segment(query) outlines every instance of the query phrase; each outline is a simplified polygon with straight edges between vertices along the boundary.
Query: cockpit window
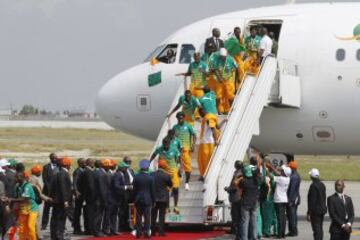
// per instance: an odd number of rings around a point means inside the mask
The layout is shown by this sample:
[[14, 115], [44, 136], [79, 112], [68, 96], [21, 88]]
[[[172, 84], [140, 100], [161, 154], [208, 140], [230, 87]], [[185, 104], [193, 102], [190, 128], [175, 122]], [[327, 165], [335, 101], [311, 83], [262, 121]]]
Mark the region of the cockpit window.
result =
[[191, 63], [191, 61], [192, 57], [195, 52], [195, 47], [191, 44], [183, 44], [181, 47], [180, 61], [178, 62], [181, 64], [187, 64]]
[[160, 62], [166, 63], [167, 64], [171, 64], [175, 62], [176, 58], [178, 44], [168, 44], [156, 57], [156, 59]]
[[159, 46], [148, 55], [148, 56], [144, 61], [144, 62], [148, 62], [154, 57], [158, 56], [163, 50], [166, 46], [167, 45], [161, 45]]

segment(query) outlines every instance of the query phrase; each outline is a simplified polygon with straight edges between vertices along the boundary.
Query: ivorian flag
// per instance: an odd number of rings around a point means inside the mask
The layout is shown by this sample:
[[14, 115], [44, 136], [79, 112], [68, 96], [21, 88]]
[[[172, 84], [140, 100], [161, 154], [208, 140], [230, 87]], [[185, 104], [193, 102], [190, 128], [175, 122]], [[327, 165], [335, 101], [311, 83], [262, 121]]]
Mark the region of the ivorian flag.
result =
[[148, 83], [149, 87], [151, 87], [157, 85], [161, 83], [161, 71], [157, 71], [159, 72], [153, 73], [148, 75]]
[[245, 51], [245, 47], [240, 44], [239, 40], [233, 37], [230, 38], [224, 42], [224, 46], [227, 50], [230, 55], [233, 56], [237, 55], [238, 54], [243, 51]]

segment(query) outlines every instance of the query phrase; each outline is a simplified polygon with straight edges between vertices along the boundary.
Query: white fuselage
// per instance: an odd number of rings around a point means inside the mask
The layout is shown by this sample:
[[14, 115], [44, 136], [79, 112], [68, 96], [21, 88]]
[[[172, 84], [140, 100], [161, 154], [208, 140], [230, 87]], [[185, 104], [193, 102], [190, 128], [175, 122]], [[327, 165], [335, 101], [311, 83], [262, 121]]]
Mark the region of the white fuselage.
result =
[[[147, 76], [152, 72], [154, 67], [147, 62], [136, 66], [123, 72], [112, 79], [100, 90], [96, 103], [97, 112], [108, 124], [131, 134], [150, 139], [155, 139], [173, 100], [175, 93], [184, 78], [175, 77], [176, 73], [186, 72], [188, 64], [179, 64], [181, 48], [183, 44], [191, 44], [199, 51], [203, 51], [205, 39], [209, 37], [213, 27], [219, 27], [223, 37], [236, 26], [240, 26], [242, 30], [246, 29], [249, 23], [254, 20], [265, 21], [282, 21], [279, 39], [278, 59], [283, 59], [296, 63], [301, 83], [301, 108], [279, 108], [267, 107], [262, 114], [260, 122], [260, 135], [253, 138], [252, 144], [265, 152], [290, 152], [296, 154], [360, 154], [360, 116], [357, 112], [360, 107], [360, 41], [354, 40], [341, 40], [335, 36], [353, 36], [353, 30], [360, 22], [360, 3], [332, 4], [322, 4], [290, 5], [247, 10], [222, 15], [206, 19], [181, 29], [165, 40], [162, 44], [177, 44], [176, 62], [172, 64], [159, 63], [155, 67], [162, 72], [162, 83], [149, 88]], [[338, 49], [342, 49], [346, 52], [344, 60], [340, 61], [336, 58]], [[146, 106], [141, 108], [141, 97], [146, 98]]]

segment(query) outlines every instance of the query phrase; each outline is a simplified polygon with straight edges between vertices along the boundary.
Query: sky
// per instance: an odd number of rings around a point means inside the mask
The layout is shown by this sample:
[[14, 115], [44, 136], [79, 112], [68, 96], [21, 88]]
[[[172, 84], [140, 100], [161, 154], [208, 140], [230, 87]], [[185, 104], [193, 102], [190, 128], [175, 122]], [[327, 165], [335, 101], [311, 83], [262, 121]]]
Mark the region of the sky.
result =
[[[125, 69], [142, 62], [149, 53], [163, 40], [178, 29], [201, 19], [223, 13], [250, 8], [283, 4], [286, 0], [226, 0], [219, 1], [209, 0], [77, 0], [0, 0], [0, 109], [19, 108], [25, 104], [32, 104], [42, 109], [52, 110], [79, 109], [94, 111], [94, 99], [99, 89], [111, 78]], [[307, 2], [313, 2], [306, 0], [298, 1], [298, 3]], [[318, 2], [328, 2], [319, 0]]]

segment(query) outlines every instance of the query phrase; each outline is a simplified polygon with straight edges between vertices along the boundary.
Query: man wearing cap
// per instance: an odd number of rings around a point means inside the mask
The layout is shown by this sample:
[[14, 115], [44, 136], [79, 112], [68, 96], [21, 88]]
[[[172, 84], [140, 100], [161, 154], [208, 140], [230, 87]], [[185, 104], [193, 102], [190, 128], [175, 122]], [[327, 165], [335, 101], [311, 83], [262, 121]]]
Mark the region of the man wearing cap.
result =
[[152, 218], [151, 222], [152, 224], [152, 233], [155, 237], [156, 227], [156, 219], [159, 214], [158, 230], [159, 236], [165, 236], [164, 226], [165, 224], [165, 219], [166, 209], [168, 205], [169, 201], [169, 191], [172, 187], [172, 183], [171, 178], [166, 172], [167, 164], [165, 160], [159, 160], [158, 165], [158, 170], [153, 173], [155, 194], [155, 205], [153, 209], [151, 214]]
[[111, 159], [110, 161], [110, 165], [107, 171], [108, 186], [107, 199], [107, 205], [105, 209], [105, 213], [103, 221], [103, 231], [106, 235], [111, 236], [113, 236], [117, 235], [117, 225], [118, 205], [116, 193], [112, 187], [113, 183], [114, 176], [117, 163], [113, 160]]
[[288, 167], [290, 167], [292, 171], [290, 178], [290, 180], [289, 187], [287, 192], [288, 198], [288, 204], [286, 209], [288, 220], [288, 225], [289, 231], [288, 236], [297, 236], [298, 234], [297, 222], [298, 222], [297, 210], [299, 205], [300, 205], [300, 190], [301, 178], [297, 171], [298, 166], [296, 161], [295, 161], [292, 156], [292, 161], [288, 162]]
[[331, 223], [329, 231], [331, 240], [349, 240], [351, 235], [354, 218], [354, 210], [353, 203], [351, 197], [347, 196], [344, 192], [345, 185], [343, 180], [337, 180], [335, 183], [335, 191], [336, 191], [333, 195], [329, 196], [327, 200], [330, 218], [331, 218]]
[[86, 160], [83, 158], [79, 158], [77, 161], [78, 166], [73, 173], [73, 189], [75, 194], [75, 198], [74, 219], [74, 234], [82, 234], [81, 226], [80, 221], [81, 214], [83, 210], [83, 206], [84, 200], [82, 193], [82, 190], [80, 185], [81, 179], [82, 176], [86, 165]]
[[185, 95], [180, 96], [178, 102], [178, 103], [174, 108], [167, 116], [169, 119], [172, 114], [180, 109], [180, 107], [182, 107], [182, 111], [185, 116], [185, 121], [191, 125], [193, 126], [194, 125], [195, 117], [195, 111], [200, 107], [200, 103], [198, 99], [194, 96], [192, 94], [190, 90], [186, 90], [184, 94]]
[[308, 202], [307, 219], [311, 224], [313, 232], [313, 240], [323, 240], [323, 224], [324, 216], [327, 212], [326, 201], [326, 188], [324, 183], [320, 179], [320, 175], [319, 170], [314, 168], [309, 173], [312, 182], [309, 189], [307, 198]]
[[53, 200], [53, 212], [51, 218], [50, 224], [51, 234], [52, 239], [64, 240], [64, 232], [65, 228], [68, 209], [70, 209], [73, 200], [72, 195], [72, 185], [69, 171], [71, 167], [72, 160], [67, 157], [63, 157], [59, 162], [60, 167], [58, 171], [54, 177], [52, 181], [51, 191], [51, 195], [50, 195]]
[[259, 205], [258, 201], [259, 197], [258, 178], [259, 171], [258, 168], [254, 169], [249, 165], [243, 168], [243, 174], [244, 178], [240, 180], [239, 186], [242, 190], [241, 209], [241, 218], [239, 228], [236, 239], [257, 239], [257, 214]]
[[[34, 190], [35, 194], [37, 198], [39, 197], [40, 199], [36, 199], [36, 200], [39, 205], [41, 204], [40, 200], [43, 201], [51, 202], [53, 200], [52, 199], [44, 194], [43, 195], [42, 189], [42, 185], [40, 179], [40, 178], [42, 171], [42, 167], [39, 165], [33, 165], [31, 169], [31, 175], [29, 179], [29, 182], [32, 186]], [[42, 237], [42, 232], [40, 226], [41, 226], [39, 221], [40, 219], [39, 215], [37, 218], [36, 231], [37, 236], [38, 240], [40, 240], [44, 237]]]
[[[52, 153], [49, 155], [50, 163], [47, 164], [43, 166], [43, 172], [42, 177], [44, 186], [43, 189], [43, 193], [48, 196], [49, 196], [51, 192], [52, 180], [54, 176], [58, 171], [59, 170], [58, 165], [58, 159], [56, 153]], [[43, 208], [42, 221], [41, 230], [45, 230], [48, 224], [49, 220], [49, 216], [50, 212], [51, 204], [47, 202], [45, 202]]]
[[192, 170], [192, 153], [193, 153], [195, 149], [196, 139], [196, 134], [193, 129], [193, 127], [189, 124], [185, 122], [185, 114], [182, 112], [178, 112], [176, 116], [178, 123], [172, 128], [175, 132], [175, 134], [180, 140], [182, 148], [181, 154], [182, 164], [184, 169], [185, 175], [185, 190], [189, 190], [189, 183]]
[[217, 107], [219, 114], [224, 114], [228, 113], [232, 104], [235, 94], [235, 79], [238, 74], [238, 67], [234, 60], [227, 52], [226, 48], [221, 48], [219, 52], [213, 54], [209, 61], [209, 65], [210, 71], [215, 75], [216, 81], [215, 93], [217, 98]]
[[290, 177], [292, 170], [288, 167], [286, 165], [282, 165], [280, 171], [275, 168], [274, 166], [270, 165], [267, 166], [272, 170], [272, 173], [276, 175], [272, 177], [272, 181], [276, 184], [274, 196], [275, 209], [276, 209], [278, 224], [278, 237], [281, 238], [285, 238], [286, 222], [286, 206], [288, 203], [288, 198], [287, 193], [290, 182]]
[[94, 159], [88, 158], [86, 161], [86, 166], [83, 173], [82, 177], [80, 180], [80, 186], [82, 190], [83, 197], [85, 201], [86, 204], [84, 210], [84, 223], [85, 233], [88, 235], [92, 235], [94, 230], [94, 221], [95, 199], [95, 184], [94, 171], [95, 165], [94, 167], [95, 162]]
[[[149, 167], [151, 162], [145, 159], [140, 161], [139, 166], [140, 170], [139, 174], [135, 176], [133, 184], [134, 192], [135, 196], [136, 218], [136, 237], [139, 238], [144, 234], [144, 238], [151, 238], [151, 233], [150, 229], [151, 225], [151, 209], [155, 201], [154, 180], [152, 176], [148, 174]], [[143, 227], [142, 220], [144, 217], [144, 225]]]
[[107, 229], [103, 228], [106, 227], [106, 223], [107, 222], [103, 221], [106, 209], [108, 202], [108, 194], [109, 188], [108, 175], [107, 170], [111, 164], [111, 163], [110, 159], [105, 159], [101, 160], [101, 166], [95, 175], [95, 198], [96, 196], [95, 204], [96, 204], [94, 216], [94, 236], [97, 237], [102, 237], [108, 232], [104, 233], [103, 231]]
[[128, 207], [129, 195], [127, 194], [127, 190], [132, 191], [132, 185], [127, 185], [126, 182], [125, 175], [127, 174], [127, 170], [129, 166], [125, 161], [121, 161], [118, 165], [118, 167], [117, 171], [114, 175], [112, 186], [116, 195], [118, 202], [118, 231], [120, 232], [124, 232], [128, 230], [129, 229], [129, 225], [128, 221], [129, 217], [129, 205]]

